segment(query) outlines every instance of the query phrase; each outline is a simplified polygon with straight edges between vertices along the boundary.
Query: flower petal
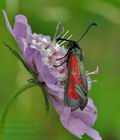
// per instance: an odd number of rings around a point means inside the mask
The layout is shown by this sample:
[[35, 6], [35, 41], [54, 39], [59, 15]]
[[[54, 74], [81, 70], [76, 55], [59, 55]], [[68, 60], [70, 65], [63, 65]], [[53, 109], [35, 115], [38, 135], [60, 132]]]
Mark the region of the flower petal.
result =
[[66, 129], [76, 136], [80, 138], [81, 138], [81, 137], [86, 131], [86, 125], [78, 118], [74, 118], [73, 114], [72, 116], [71, 114], [66, 122], [66, 120], [64, 121], [65, 120], [61, 120], [61, 122]]
[[42, 57], [40, 53], [41, 52], [38, 52], [35, 57], [35, 61], [37, 72], [38, 70], [39, 76], [38, 77], [41, 82], [43, 82], [51, 84], [55, 84], [57, 82], [57, 78], [55, 78], [55, 77], [50, 70], [47, 65], [43, 64]]
[[63, 92], [56, 92], [50, 88], [48, 87], [47, 86], [47, 90], [49, 94], [49, 95], [57, 98], [62, 101], [64, 100], [64, 96]]
[[27, 18], [25, 16], [21, 15], [17, 15], [15, 21], [15, 23], [13, 31], [17, 39], [20, 39], [21, 37], [26, 38], [27, 36], [27, 34], [31, 34], [31, 30], [30, 27], [27, 22]]
[[98, 132], [89, 126], [84, 123], [80, 117], [76, 116], [72, 113], [71, 114], [70, 113], [68, 117], [68, 114], [63, 115], [65, 116], [63, 120], [63, 117], [60, 117], [60, 119], [64, 127], [73, 134], [78, 137], [81, 138], [84, 133], [85, 135], [85, 133], [95, 140], [101, 140], [101, 138]]
[[89, 110], [91, 113], [96, 113], [97, 110], [95, 105], [94, 104], [92, 99], [90, 97], [88, 100], [88, 103], [86, 107], [87, 111]]
[[65, 106], [64, 105], [63, 101], [62, 101], [58, 98], [55, 96], [51, 96], [50, 94], [49, 99], [50, 101], [53, 105], [57, 113], [60, 115], [61, 112]]
[[[76, 112], [78, 110], [71, 112], [70, 108], [65, 106], [62, 101], [59, 100], [59, 98], [56, 98], [52, 96], [51, 95], [50, 99], [52, 102], [56, 110], [60, 116], [60, 118], [61, 122], [66, 129], [76, 136], [80, 138], [82, 137], [82, 135], [86, 133], [87, 134], [92, 138], [95, 140], [101, 140], [101, 138], [98, 132], [90, 127], [88, 122], [91, 121], [91, 115], [86, 113], [87, 110], [89, 114], [90, 113], [93, 112], [93, 107], [95, 110], [95, 106], [94, 108], [93, 103], [91, 99], [89, 99], [88, 107], [89, 109], [86, 109], [82, 115], [83, 115], [81, 119], [81, 113], [84, 111]], [[87, 123], [85, 122], [85, 118], [87, 118]], [[92, 110], [90, 110], [91, 107]]]
[[51, 84], [47, 83], [45, 84], [52, 90], [56, 92], [60, 92], [64, 94], [64, 88], [63, 87], [59, 87], [56, 85]]
[[71, 108], [66, 106], [65, 106], [63, 110], [61, 111], [60, 118], [61, 121], [67, 121], [69, 117], [71, 112]]
[[17, 42], [24, 56], [25, 50], [27, 47], [28, 49], [28, 45], [25, 39], [26, 38], [21, 37], [18, 42]]
[[97, 116], [96, 110], [95, 106], [90, 98], [88, 100], [88, 104], [87, 105], [83, 111], [77, 110], [71, 113], [75, 116], [75, 117], [80, 118], [86, 125], [91, 126], [95, 123]]
[[[30, 69], [31, 68], [34, 72], [36, 69], [35, 62], [34, 58], [35, 60], [35, 56], [38, 50], [37, 50], [33, 48], [22, 46], [26, 49], [25, 50], [23, 53], [24, 58], [26, 62]], [[26, 41], [22, 42], [24, 43], [25, 46]]]
[[90, 127], [88, 127], [87, 130], [86, 134], [90, 136], [93, 140], [102, 140], [102, 139], [98, 132], [92, 128]]
[[[75, 116], [73, 112], [72, 113], [69, 107], [65, 107], [64, 103], [63, 102], [58, 99], [60, 98], [56, 98], [52, 96], [49, 96], [49, 98], [55, 108], [55, 109], [58, 113], [60, 116], [60, 118], [61, 122], [66, 129], [76, 136], [80, 138], [82, 137], [82, 135], [86, 133], [87, 134], [91, 137], [96, 138], [100, 135], [96, 135], [99, 134], [94, 130], [86, 125], [81, 119], [79, 116]], [[93, 137], [92, 135], [93, 133]], [[96, 140], [98, 139], [94, 139]]]

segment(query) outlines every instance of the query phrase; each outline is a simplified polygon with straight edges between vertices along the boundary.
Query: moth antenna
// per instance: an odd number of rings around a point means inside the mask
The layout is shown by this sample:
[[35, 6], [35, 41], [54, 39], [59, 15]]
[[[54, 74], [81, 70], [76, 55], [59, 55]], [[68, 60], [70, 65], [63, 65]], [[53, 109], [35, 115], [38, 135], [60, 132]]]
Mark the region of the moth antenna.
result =
[[92, 23], [88, 26], [86, 30], [78, 40], [77, 43], [85, 36], [92, 26], [97, 26], [97, 24], [93, 22], [94, 23]]

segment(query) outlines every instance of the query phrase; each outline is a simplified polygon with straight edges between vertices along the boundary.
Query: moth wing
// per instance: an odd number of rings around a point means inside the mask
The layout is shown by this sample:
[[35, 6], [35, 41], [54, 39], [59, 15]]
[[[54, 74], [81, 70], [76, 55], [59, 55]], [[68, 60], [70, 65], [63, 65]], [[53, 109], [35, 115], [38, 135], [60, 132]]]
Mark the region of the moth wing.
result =
[[80, 96], [80, 103], [79, 101], [80, 105], [80, 109], [83, 110], [87, 104], [88, 100], [84, 93], [85, 93], [83, 88], [80, 86], [76, 85], [75, 87], [77, 92]]
[[78, 58], [79, 70], [79, 75], [82, 80], [82, 84], [81, 82], [80, 86], [85, 93], [87, 94], [88, 92], [88, 84], [87, 79], [84, 68], [83, 64], [84, 63], [80, 61], [78, 57], [77, 60]]
[[75, 110], [76, 108], [80, 107], [80, 99], [81, 101], [80, 97], [81, 99], [80, 95], [81, 96], [76, 89], [77, 80], [76, 77], [78, 78], [79, 74], [79, 67], [77, 59], [75, 55], [71, 56], [70, 55], [68, 66], [68, 75], [66, 81], [66, 85], [65, 92], [64, 101], [67, 106], [71, 107], [71, 110]]
[[77, 109], [80, 105], [80, 95], [76, 92], [75, 87], [74, 85], [75, 81], [74, 77], [71, 75], [69, 75], [66, 80], [66, 86], [64, 98], [65, 105], [69, 106], [70, 108], [71, 106], [71, 110], [73, 110]]

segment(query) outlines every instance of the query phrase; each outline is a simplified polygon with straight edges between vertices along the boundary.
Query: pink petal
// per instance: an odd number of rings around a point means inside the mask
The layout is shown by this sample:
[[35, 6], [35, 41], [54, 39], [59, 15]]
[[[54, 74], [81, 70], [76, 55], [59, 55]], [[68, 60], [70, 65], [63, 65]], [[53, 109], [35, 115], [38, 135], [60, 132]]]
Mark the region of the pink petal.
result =
[[56, 92], [53, 90], [47, 87], [47, 90], [50, 96], [57, 98], [59, 98], [59, 100], [63, 101], [64, 100], [64, 96], [63, 92]]
[[21, 15], [17, 15], [15, 21], [15, 23], [13, 31], [17, 39], [20, 39], [21, 37], [26, 38], [28, 34], [31, 34], [31, 30], [29, 24], [28, 26], [27, 18], [25, 16]]
[[51, 71], [48, 67], [48, 66], [43, 63], [42, 58], [42, 56], [39, 51], [37, 54], [36, 52], [35, 60], [36, 70], [38, 71], [39, 77], [38, 75], [39, 80], [43, 80], [40, 82], [44, 82], [49, 84], [53, 84], [57, 83], [57, 78], [55, 78], [55, 77], [51, 72]]
[[60, 120], [63, 121], [67, 121], [69, 118], [71, 112], [71, 108], [66, 106], [65, 106], [61, 112], [60, 116]]
[[86, 134], [90, 136], [93, 140], [102, 140], [102, 139], [98, 132], [92, 128], [90, 127], [88, 127], [87, 130]]
[[65, 120], [66, 121], [61, 120], [61, 122], [65, 128], [69, 131], [74, 135], [80, 138], [82, 137], [82, 136], [86, 131], [86, 125], [78, 118], [74, 118], [74, 116], [70, 115], [68, 120], [67, 121]]
[[54, 96], [49, 96], [49, 99], [50, 101], [53, 105], [57, 113], [60, 115], [61, 112], [65, 106], [64, 107], [63, 101], [59, 100], [60, 99]]
[[88, 104], [87, 105], [83, 111], [80, 111], [79, 109], [71, 113], [75, 116], [75, 117], [80, 118], [86, 125], [91, 126], [95, 123], [97, 116], [97, 114], [95, 106], [90, 98], [88, 100]]
[[29, 67], [30, 68], [34, 71], [36, 70], [35, 64], [34, 60], [35, 61], [34, 59], [36, 58], [34, 58], [38, 50], [34, 49], [35, 48], [25, 47], [26, 41], [21, 40], [24, 42], [22, 42], [23, 44], [23, 48], [25, 48], [25, 51], [23, 51], [23, 55], [27, 64]]
[[51, 84], [47, 83], [45, 84], [52, 90], [56, 92], [62, 92], [64, 95], [64, 88], [59, 87], [56, 85]]

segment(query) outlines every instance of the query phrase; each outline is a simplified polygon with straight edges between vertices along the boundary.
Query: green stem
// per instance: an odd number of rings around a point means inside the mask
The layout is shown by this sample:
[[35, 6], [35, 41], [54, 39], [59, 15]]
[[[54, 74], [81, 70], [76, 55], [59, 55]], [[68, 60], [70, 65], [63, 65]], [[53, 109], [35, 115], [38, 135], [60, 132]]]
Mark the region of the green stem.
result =
[[8, 100], [7, 104], [5, 104], [4, 108], [3, 106], [3, 111], [1, 112], [0, 121], [0, 140], [2, 140], [3, 139], [4, 127], [6, 120], [7, 114], [10, 107], [17, 97], [24, 91], [30, 88], [38, 85], [38, 83], [36, 82], [30, 82], [28, 83], [22, 87], [22, 88], [17, 91], [16, 92], [15, 94], [11, 96], [12, 97]]

